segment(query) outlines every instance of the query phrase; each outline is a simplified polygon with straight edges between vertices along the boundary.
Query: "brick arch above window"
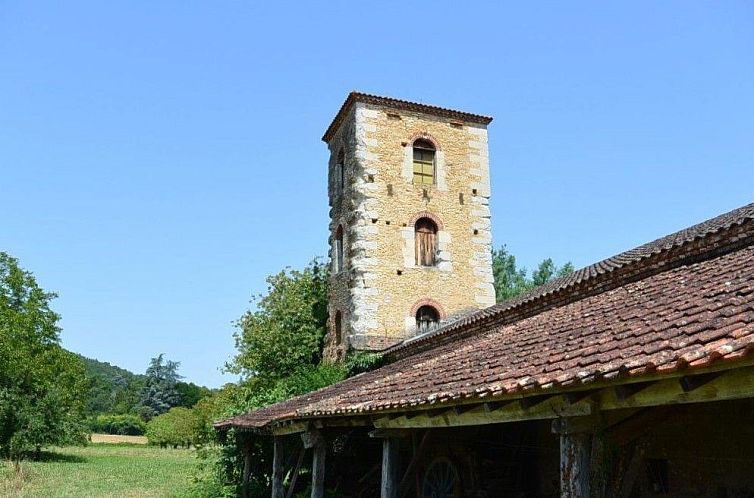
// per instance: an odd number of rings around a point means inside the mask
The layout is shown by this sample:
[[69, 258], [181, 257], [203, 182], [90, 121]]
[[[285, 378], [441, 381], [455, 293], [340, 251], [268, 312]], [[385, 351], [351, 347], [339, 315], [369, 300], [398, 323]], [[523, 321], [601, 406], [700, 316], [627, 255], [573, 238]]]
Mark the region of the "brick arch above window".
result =
[[430, 306], [434, 308], [438, 313], [441, 321], [447, 317], [447, 314], [442, 305], [438, 302], [430, 298], [422, 298], [413, 305], [410, 311], [410, 316], [415, 317], [420, 308], [424, 306]]
[[423, 211], [415, 214], [410, 220], [408, 226], [414, 227], [419, 219], [426, 218], [432, 220], [436, 224], [438, 231], [442, 231], [444, 228], [443, 224], [439, 217], [432, 213], [428, 211]]
[[418, 140], [425, 140], [431, 143], [434, 147], [436, 151], [442, 150], [440, 142], [431, 135], [425, 132], [420, 132], [413, 135], [408, 139], [407, 144], [412, 147], [414, 143]]

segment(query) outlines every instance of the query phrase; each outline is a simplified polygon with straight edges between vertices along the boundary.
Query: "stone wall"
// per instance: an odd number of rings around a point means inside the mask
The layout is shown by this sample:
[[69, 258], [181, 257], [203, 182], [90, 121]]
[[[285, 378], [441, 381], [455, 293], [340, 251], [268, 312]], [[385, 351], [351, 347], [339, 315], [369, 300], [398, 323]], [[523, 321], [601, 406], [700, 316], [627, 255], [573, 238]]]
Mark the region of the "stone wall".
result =
[[[330, 141], [331, 160], [330, 169], [331, 236], [333, 241], [338, 225], [344, 226], [345, 263], [343, 271], [331, 276], [330, 331], [328, 339], [328, 358], [341, 357], [347, 347], [362, 350], [382, 349], [415, 334], [415, 319], [412, 313], [418, 302], [429, 301], [439, 303], [443, 319], [447, 320], [494, 304], [491, 263], [490, 185], [486, 127], [478, 124], [452, 122], [446, 118], [357, 103]], [[438, 264], [434, 267], [417, 267], [414, 258], [414, 221], [426, 213], [438, 221]], [[413, 185], [412, 144], [416, 138], [430, 139], [436, 146], [436, 185]], [[335, 165], [340, 148], [345, 150], [346, 184], [342, 199], [338, 199]], [[337, 344], [333, 329], [336, 309], [343, 313], [344, 340]]]

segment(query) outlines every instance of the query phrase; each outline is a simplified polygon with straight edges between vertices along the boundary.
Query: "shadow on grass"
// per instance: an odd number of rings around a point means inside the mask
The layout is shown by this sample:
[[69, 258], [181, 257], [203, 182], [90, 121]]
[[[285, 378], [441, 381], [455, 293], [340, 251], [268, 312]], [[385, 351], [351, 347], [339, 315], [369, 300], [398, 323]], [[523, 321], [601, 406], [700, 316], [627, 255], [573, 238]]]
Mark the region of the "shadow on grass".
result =
[[38, 453], [31, 453], [24, 456], [24, 460], [39, 462], [51, 462], [74, 463], [86, 463], [88, 460], [82, 456], [58, 453], [53, 451], [42, 451]]

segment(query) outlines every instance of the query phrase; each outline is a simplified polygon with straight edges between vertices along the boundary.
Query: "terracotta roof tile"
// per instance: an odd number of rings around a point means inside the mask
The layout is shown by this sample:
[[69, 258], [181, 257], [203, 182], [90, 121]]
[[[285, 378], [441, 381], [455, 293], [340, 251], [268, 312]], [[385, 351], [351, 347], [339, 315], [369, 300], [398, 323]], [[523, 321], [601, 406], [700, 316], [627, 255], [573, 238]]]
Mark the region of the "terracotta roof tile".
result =
[[[446, 330], [427, 340], [433, 347], [421, 346], [409, 354], [393, 355], [394, 361], [379, 369], [352, 378], [319, 391], [222, 422], [218, 427], [260, 428], [276, 421], [342, 414], [362, 414], [424, 406], [491, 395], [500, 396], [574, 386], [602, 379], [620, 381], [621, 377], [670, 372], [683, 368], [701, 368], [720, 361], [739, 361], [754, 351], [754, 206], [749, 206], [620, 255], [607, 261], [623, 261], [623, 270], [650, 262], [652, 271], [640, 267], [638, 279], [620, 279], [611, 286], [599, 287], [600, 292], [568, 292], [577, 281], [589, 281], [592, 270], [585, 269], [524, 297], [494, 307], [481, 317], [456, 326], [456, 337], [445, 337]], [[542, 308], [537, 302], [558, 291], [568, 297]], [[666, 257], [662, 260], [646, 256], [651, 253]], [[531, 307], [529, 315], [515, 310]], [[614, 275], [616, 269], [602, 275]]]

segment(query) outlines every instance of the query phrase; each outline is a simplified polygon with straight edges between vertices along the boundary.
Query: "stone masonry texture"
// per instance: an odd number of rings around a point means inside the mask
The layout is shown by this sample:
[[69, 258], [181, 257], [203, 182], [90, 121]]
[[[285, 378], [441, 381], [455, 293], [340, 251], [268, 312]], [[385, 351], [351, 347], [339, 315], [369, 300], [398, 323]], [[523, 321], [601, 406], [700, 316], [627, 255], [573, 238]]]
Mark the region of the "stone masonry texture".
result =
[[[459, 120], [429, 112], [396, 108], [388, 103], [356, 102], [348, 108], [329, 140], [330, 256], [332, 262], [336, 232], [341, 225], [344, 232], [344, 262], [341, 272], [332, 267], [329, 330], [326, 342], [326, 357], [332, 360], [341, 359], [348, 350], [382, 350], [416, 334], [414, 310], [422, 303], [432, 303], [440, 312], [442, 321], [446, 322], [495, 304], [491, 265], [491, 242], [489, 162], [486, 124]], [[439, 225], [437, 264], [433, 267], [416, 267], [414, 256], [414, 222], [423, 215], [432, 218]], [[412, 143], [419, 138], [431, 141], [436, 147], [436, 180], [434, 185], [415, 185], [412, 181]], [[344, 159], [344, 186], [340, 189], [337, 165], [341, 152]], [[340, 340], [335, 332], [335, 315], [339, 310], [342, 317], [342, 332]]]

